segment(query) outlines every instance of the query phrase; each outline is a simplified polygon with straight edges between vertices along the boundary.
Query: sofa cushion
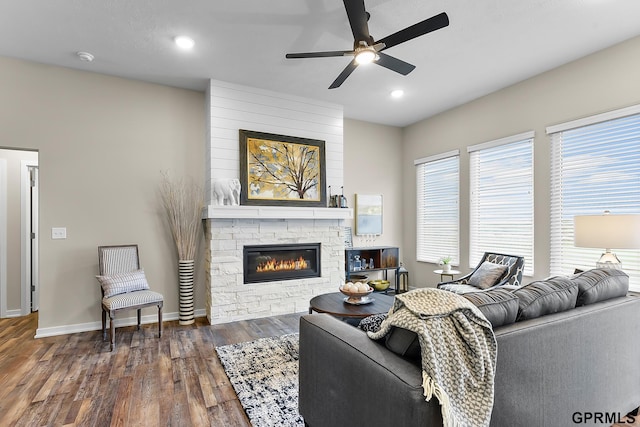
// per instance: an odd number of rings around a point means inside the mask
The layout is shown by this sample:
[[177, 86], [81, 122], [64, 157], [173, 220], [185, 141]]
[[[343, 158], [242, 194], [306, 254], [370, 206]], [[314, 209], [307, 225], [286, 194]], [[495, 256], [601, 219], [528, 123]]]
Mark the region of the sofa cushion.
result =
[[467, 299], [480, 309], [480, 310], [490, 322], [494, 328], [504, 325], [514, 323], [518, 314], [519, 302], [518, 297], [511, 291], [500, 288], [496, 288], [481, 292], [476, 292], [463, 294], [462, 296]]
[[518, 315], [516, 321], [531, 319], [545, 315], [565, 311], [574, 308], [576, 303], [578, 292], [578, 284], [567, 277], [559, 276], [542, 281], [536, 281], [528, 284], [512, 292], [519, 298], [519, 306]]
[[[487, 290], [487, 291], [468, 293], [462, 295], [479, 308], [480, 310], [490, 322], [494, 328], [503, 325], [514, 323], [518, 312], [518, 299], [511, 291], [500, 289]], [[391, 351], [402, 356], [413, 358], [420, 358], [420, 346], [417, 335], [411, 331], [394, 327], [386, 337], [385, 345]], [[368, 319], [376, 316], [370, 316]]]
[[[384, 345], [391, 351], [399, 355], [411, 358], [420, 358], [420, 346], [417, 335], [413, 332], [402, 328], [392, 327], [389, 333], [378, 341], [384, 340]], [[386, 313], [369, 316], [363, 319], [357, 327], [367, 332], [377, 332], [380, 328], [382, 323], [387, 317]]]
[[415, 332], [405, 329], [397, 327], [393, 327], [387, 335], [385, 339], [385, 344], [388, 349], [397, 354], [410, 358], [420, 358], [420, 346], [417, 334]]
[[113, 274], [114, 275], [97, 275], [96, 277], [101, 285], [104, 292], [104, 298], [109, 298], [116, 295], [135, 291], [148, 290], [149, 286], [146, 279], [145, 274], [143, 269], [139, 269], [130, 272]]
[[508, 266], [497, 264], [488, 261], [484, 261], [473, 273], [468, 279], [468, 283], [471, 285], [481, 289], [486, 289], [492, 287], [497, 283], [507, 270]]
[[612, 298], [624, 296], [627, 294], [629, 287], [629, 276], [621, 270], [605, 268], [588, 270], [577, 275], [572, 280], [578, 284], [578, 294], [576, 306], [581, 306], [607, 300]]

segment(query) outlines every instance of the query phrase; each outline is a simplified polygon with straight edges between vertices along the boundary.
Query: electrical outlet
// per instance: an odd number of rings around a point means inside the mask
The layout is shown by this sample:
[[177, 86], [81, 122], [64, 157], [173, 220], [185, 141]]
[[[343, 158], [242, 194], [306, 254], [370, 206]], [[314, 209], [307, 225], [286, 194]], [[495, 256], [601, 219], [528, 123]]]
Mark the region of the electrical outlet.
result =
[[51, 229], [51, 238], [54, 239], [65, 239], [67, 238], [66, 231], [66, 227], [55, 227]]

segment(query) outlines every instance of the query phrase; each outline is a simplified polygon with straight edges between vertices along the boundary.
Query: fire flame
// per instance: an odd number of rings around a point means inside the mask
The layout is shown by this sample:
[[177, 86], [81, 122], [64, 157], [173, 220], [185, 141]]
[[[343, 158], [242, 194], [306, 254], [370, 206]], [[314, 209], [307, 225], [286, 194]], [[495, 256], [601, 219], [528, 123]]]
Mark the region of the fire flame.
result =
[[299, 270], [308, 268], [308, 263], [302, 256], [297, 259], [287, 260], [282, 260], [278, 261], [273, 259], [263, 263], [259, 264], [256, 268], [256, 273], [280, 271]]

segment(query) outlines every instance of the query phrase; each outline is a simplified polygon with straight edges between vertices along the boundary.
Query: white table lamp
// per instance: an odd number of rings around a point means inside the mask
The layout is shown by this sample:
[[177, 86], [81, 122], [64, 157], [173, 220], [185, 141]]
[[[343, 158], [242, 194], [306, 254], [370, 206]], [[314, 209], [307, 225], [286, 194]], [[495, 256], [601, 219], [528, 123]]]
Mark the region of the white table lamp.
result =
[[610, 249], [635, 249], [640, 248], [640, 215], [627, 214], [619, 215], [613, 215], [606, 211], [601, 215], [583, 215], [574, 217], [574, 244], [576, 247], [599, 248], [604, 248], [605, 251], [595, 265], [599, 268], [621, 268], [621, 263], [617, 256]]

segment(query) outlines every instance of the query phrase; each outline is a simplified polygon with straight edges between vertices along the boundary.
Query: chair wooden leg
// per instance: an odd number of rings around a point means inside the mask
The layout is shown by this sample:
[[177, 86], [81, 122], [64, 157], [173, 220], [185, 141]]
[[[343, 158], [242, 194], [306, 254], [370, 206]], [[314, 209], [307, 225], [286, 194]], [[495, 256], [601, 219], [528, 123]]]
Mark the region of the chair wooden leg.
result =
[[110, 321], [110, 352], [111, 350], [112, 352], [115, 347], [115, 331], [114, 312], [110, 311], [109, 315]]
[[102, 331], [103, 341], [106, 340], [106, 312], [103, 307], [102, 312]]
[[163, 323], [163, 304], [159, 304], [158, 307], [158, 323], [159, 337], [162, 337]]
[[137, 312], [137, 329], [140, 330], [141, 324], [141, 309], [138, 309]]

